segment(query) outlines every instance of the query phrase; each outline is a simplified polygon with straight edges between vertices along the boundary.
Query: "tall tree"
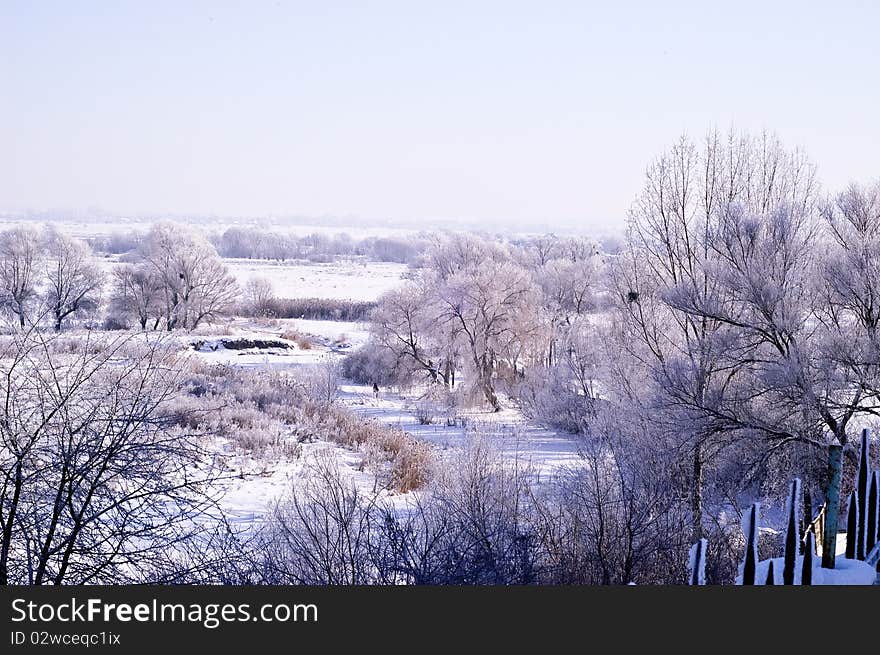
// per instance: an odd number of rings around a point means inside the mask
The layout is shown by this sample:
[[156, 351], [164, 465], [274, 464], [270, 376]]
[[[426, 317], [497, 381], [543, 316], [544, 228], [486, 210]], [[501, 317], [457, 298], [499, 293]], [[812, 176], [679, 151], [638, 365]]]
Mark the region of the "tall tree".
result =
[[631, 209], [627, 245], [611, 270], [611, 285], [614, 293], [618, 348], [642, 374], [640, 387], [634, 391], [624, 379], [618, 387], [631, 390], [629, 402], [655, 414], [659, 426], [680, 436], [681, 449], [690, 459], [689, 471], [693, 542], [703, 537], [703, 489], [705, 470], [715, 452], [724, 445], [717, 427], [704, 410], [715, 403], [731, 373], [728, 351], [730, 335], [724, 324], [711, 314], [688, 311], [677, 298], [683, 294], [694, 304], [724, 307], [729, 301], [712, 269], [718, 257], [712, 249], [722, 209], [734, 203], [762, 212], [786, 201], [806, 211], [814, 205], [816, 189], [813, 167], [800, 152], [785, 149], [776, 138], [766, 134], [754, 137], [730, 133], [724, 137], [712, 132], [701, 144], [684, 137], [648, 167], [645, 186]]

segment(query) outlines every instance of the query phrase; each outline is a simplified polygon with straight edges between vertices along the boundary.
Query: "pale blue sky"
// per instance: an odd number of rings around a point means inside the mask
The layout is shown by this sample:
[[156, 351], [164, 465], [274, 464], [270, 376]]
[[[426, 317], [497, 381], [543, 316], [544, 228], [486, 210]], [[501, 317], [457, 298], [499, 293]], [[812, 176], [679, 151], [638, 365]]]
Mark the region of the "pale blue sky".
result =
[[619, 226], [641, 182], [646, 164], [684, 130], [700, 136], [711, 126], [774, 130], [789, 144], [803, 146], [817, 163], [826, 189], [880, 177], [880, 2], [857, 2], [467, 2], [12, 2], [0, 0], [0, 209], [101, 207], [117, 212], [241, 215], [288, 214], [431, 222], [456, 219], [596, 228]]

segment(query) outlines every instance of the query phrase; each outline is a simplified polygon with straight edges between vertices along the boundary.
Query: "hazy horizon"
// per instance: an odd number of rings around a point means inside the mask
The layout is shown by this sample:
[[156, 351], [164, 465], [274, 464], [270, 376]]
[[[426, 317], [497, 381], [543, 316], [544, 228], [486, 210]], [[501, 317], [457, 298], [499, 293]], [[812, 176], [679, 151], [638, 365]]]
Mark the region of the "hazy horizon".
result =
[[880, 93], [873, 79], [880, 64], [875, 32], [880, 12], [872, 3], [738, 2], [735, 11], [692, 1], [661, 6], [645, 2], [616, 3], [613, 7], [573, 2], [526, 4], [497, 2], [424, 4], [386, 2], [366, 7], [334, 3], [251, 3], [246, 8], [210, 3], [75, 3], [0, 3], [0, 81], [5, 99], [0, 105], [0, 211], [142, 216], [292, 217], [335, 225], [453, 226], [618, 233], [650, 161], [684, 132], [700, 137], [711, 128], [776, 132], [787, 145], [803, 147], [814, 161], [827, 192], [880, 176], [880, 122], [875, 117]]

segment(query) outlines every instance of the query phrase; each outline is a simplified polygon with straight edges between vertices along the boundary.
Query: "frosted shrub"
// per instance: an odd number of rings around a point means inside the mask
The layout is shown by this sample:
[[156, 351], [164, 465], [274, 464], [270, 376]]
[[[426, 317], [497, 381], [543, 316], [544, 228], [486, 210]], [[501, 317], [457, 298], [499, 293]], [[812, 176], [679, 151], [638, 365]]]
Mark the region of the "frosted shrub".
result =
[[312, 340], [307, 336], [295, 330], [287, 329], [280, 335], [282, 339], [293, 341], [300, 350], [310, 350], [313, 346]]
[[327, 454], [319, 453], [307, 462], [302, 479], [296, 482], [290, 496], [278, 504], [264, 535], [264, 546], [266, 574], [271, 582], [289, 584], [354, 585], [375, 582], [375, 568], [372, 564], [370, 553], [370, 531], [375, 506], [373, 499], [363, 496], [350, 479], [346, 478], [339, 463]]
[[393, 352], [379, 346], [372, 341], [346, 356], [343, 362], [342, 374], [356, 384], [370, 384], [375, 383], [381, 386], [407, 386], [412, 382], [413, 376], [412, 371], [404, 366], [395, 357]]
[[524, 380], [514, 387], [514, 394], [519, 406], [525, 415], [546, 425], [572, 433], [582, 432], [585, 423], [595, 411], [596, 400], [578, 393], [573, 387], [570, 379], [562, 367], [554, 367], [550, 369], [541, 368], [528, 371]]
[[324, 408], [334, 403], [336, 399], [341, 376], [341, 367], [337, 360], [327, 357], [321, 362], [302, 373], [298, 374], [298, 378], [305, 387], [309, 399], [320, 407]]
[[432, 425], [435, 421], [435, 408], [432, 401], [425, 399], [421, 399], [416, 402], [414, 413], [417, 420], [420, 425]]
[[205, 365], [196, 361], [191, 364], [180, 386], [181, 391], [169, 405], [166, 415], [168, 420], [184, 429], [227, 438], [238, 448], [259, 457], [300, 457], [302, 442], [329, 441], [364, 454], [364, 467], [374, 470], [384, 486], [405, 492], [421, 487], [430, 479], [433, 457], [431, 448], [401, 430], [372, 421], [365, 421], [346, 408], [334, 402], [338, 367], [335, 361], [329, 360], [309, 371], [300, 372], [298, 377], [272, 370], [252, 370], [223, 365]]
[[476, 440], [453, 460], [444, 465], [424, 492], [413, 499], [411, 509], [403, 515], [389, 508], [382, 513], [374, 540], [375, 561], [385, 583], [444, 584], [526, 584], [538, 581], [540, 544], [533, 531], [529, 488], [525, 471], [504, 466], [497, 452], [482, 441]]

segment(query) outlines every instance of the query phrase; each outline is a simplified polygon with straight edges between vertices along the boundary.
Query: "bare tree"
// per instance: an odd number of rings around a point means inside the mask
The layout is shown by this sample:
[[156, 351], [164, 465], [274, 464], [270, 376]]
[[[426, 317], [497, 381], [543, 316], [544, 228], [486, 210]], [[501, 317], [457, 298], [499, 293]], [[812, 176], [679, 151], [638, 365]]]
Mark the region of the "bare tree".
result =
[[442, 469], [425, 493], [415, 498], [407, 512], [396, 512], [392, 507], [383, 507], [377, 518], [371, 541], [372, 558], [381, 582], [388, 584], [529, 584], [541, 580], [540, 543], [533, 531], [532, 497], [529, 486], [529, 470], [503, 461], [498, 451], [484, 439], [477, 437], [446, 467]]
[[549, 582], [573, 584], [681, 583], [685, 577], [683, 563], [688, 544], [688, 518], [679, 501], [682, 490], [679, 484], [675, 450], [665, 449], [643, 416], [623, 415], [614, 408], [591, 422], [592, 431], [581, 447], [582, 466], [560, 473], [543, 502], [537, 504], [536, 532], [540, 536], [547, 561], [546, 574]]
[[270, 581], [286, 584], [355, 585], [375, 582], [375, 574], [370, 555], [370, 542], [375, 500], [362, 495], [350, 479], [346, 479], [335, 459], [327, 453], [319, 453], [309, 462], [303, 481], [295, 486], [292, 494], [277, 506], [264, 536], [265, 568]]
[[82, 344], [81, 353], [57, 353], [52, 341], [32, 329], [15, 335], [0, 359], [0, 584], [76, 584], [150, 581], [168, 569], [177, 545], [196, 541], [203, 528], [196, 518], [209, 519], [215, 502], [207, 493], [214, 476], [199, 447], [185, 434], [170, 428], [163, 417], [164, 408], [175, 388], [180, 364], [162, 342], [134, 337]]

